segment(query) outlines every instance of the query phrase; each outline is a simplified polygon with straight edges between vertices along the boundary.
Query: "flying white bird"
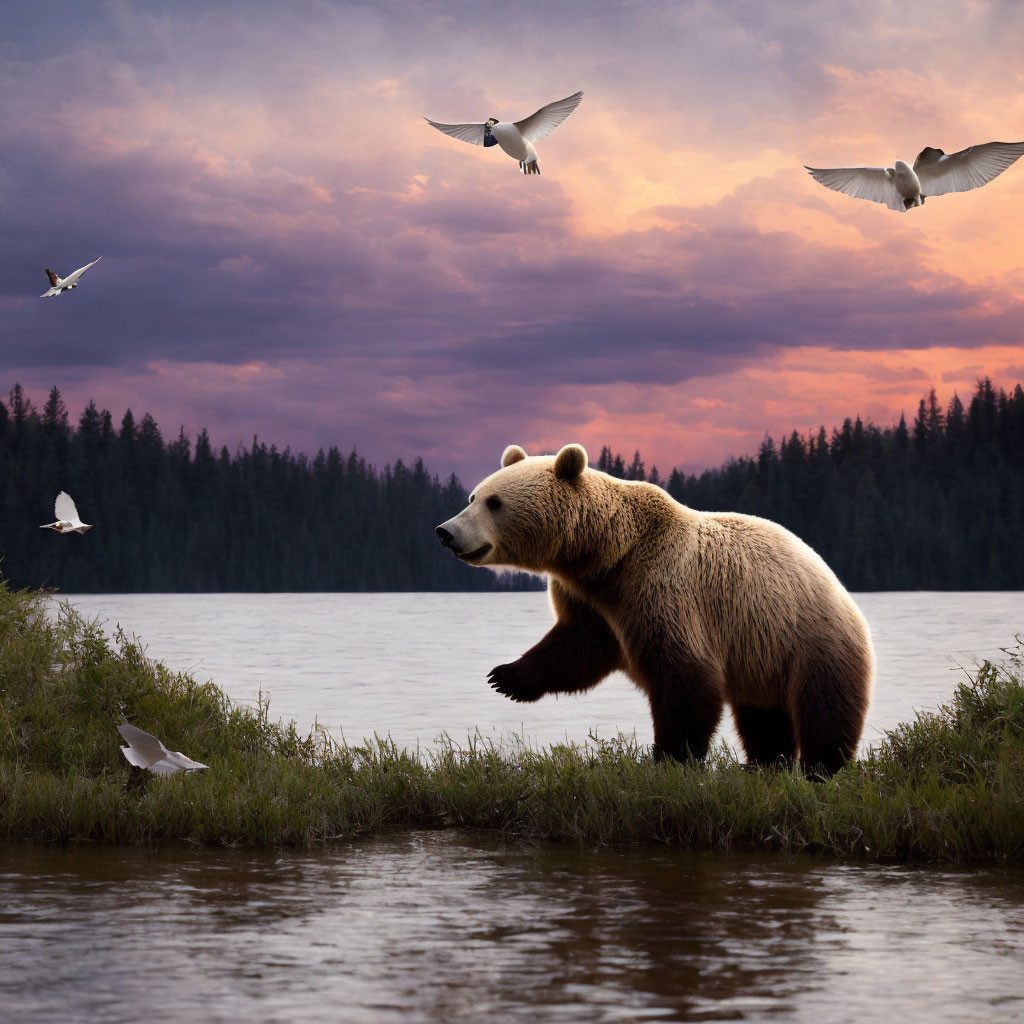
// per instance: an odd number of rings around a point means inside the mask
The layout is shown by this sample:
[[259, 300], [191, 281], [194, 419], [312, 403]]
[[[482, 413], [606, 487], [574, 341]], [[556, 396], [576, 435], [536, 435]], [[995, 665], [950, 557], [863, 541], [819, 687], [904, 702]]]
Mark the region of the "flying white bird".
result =
[[66, 291], [77, 287], [79, 278], [89, 269], [99, 262], [102, 257], [98, 257], [97, 259], [75, 271], [65, 278], [58, 277], [49, 267], [45, 271], [50, 282], [51, 287], [39, 297], [41, 298], [52, 297]]
[[566, 98], [547, 104], [528, 117], [516, 122], [502, 122], [492, 117], [484, 123], [449, 124], [438, 123], [425, 118], [429, 124], [451, 137], [476, 145], [487, 147], [497, 145], [510, 156], [518, 161], [523, 174], [540, 174], [535, 144], [547, 137], [578, 107], [584, 93], [580, 91]]
[[92, 528], [92, 524], [86, 524], [81, 521], [74, 501], [66, 492], [62, 491], [58, 495], [55, 502], [55, 511], [56, 521], [50, 524], [45, 524], [39, 528], [51, 529], [61, 533], [76, 532], [82, 534]]
[[959, 152], [947, 155], [940, 149], [927, 147], [919, 153], [912, 168], [900, 159], [891, 168], [873, 167], [822, 169], [805, 167], [813, 178], [824, 186], [849, 196], [883, 204], [896, 211], [902, 212], [924, 204], [925, 198], [978, 188], [994, 179], [1024, 154], [1024, 142], [1014, 143], [992, 142], [969, 147]]
[[189, 758], [180, 752], [169, 751], [159, 739], [125, 722], [116, 728], [128, 745], [120, 748], [125, 757], [131, 764], [161, 776], [173, 774], [179, 771], [191, 772], [207, 769], [208, 766]]

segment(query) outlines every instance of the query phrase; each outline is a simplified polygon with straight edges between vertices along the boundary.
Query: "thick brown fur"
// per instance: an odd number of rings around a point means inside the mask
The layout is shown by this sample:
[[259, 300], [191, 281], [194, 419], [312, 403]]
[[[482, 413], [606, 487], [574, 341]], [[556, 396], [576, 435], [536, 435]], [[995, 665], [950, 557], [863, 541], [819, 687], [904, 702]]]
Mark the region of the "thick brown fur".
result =
[[620, 480], [588, 468], [585, 450], [569, 444], [555, 457], [529, 457], [515, 445], [506, 449], [500, 470], [478, 484], [465, 511], [437, 529], [442, 541], [471, 564], [515, 568], [547, 574], [556, 623], [543, 639], [515, 662], [496, 667], [489, 676], [495, 689], [514, 700], [535, 701], [545, 694], [586, 691], [620, 668], [646, 693], [652, 710], [656, 756], [704, 758], [726, 702], [730, 705], [748, 758], [759, 765], [788, 763], [798, 756], [807, 771], [829, 776], [855, 755], [870, 698], [874, 667], [869, 631], [858, 608], [824, 561], [796, 536], [771, 521], [740, 514], [698, 512], [678, 503], [656, 485]]

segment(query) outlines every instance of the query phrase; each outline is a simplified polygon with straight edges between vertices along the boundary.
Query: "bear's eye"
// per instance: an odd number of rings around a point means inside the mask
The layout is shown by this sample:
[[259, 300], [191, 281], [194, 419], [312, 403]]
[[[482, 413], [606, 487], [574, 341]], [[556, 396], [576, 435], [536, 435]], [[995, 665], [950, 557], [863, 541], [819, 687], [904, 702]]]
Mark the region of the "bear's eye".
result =
[[501, 500], [495, 494], [486, 499], [486, 505], [489, 510], [493, 512], [499, 510], [502, 506]]
[[474, 503], [475, 498], [475, 494], [471, 494], [468, 499], [470, 504]]

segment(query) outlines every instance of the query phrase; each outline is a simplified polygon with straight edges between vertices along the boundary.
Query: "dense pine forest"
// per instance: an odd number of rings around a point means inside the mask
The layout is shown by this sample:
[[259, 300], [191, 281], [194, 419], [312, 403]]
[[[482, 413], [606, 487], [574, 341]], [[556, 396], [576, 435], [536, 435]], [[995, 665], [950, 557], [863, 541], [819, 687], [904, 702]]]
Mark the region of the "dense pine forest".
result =
[[[430, 476], [420, 461], [409, 467], [400, 461], [379, 471], [353, 452], [346, 456], [334, 447], [308, 458], [254, 440], [250, 448], [213, 450], [205, 429], [192, 441], [183, 433], [166, 443], [153, 417], [146, 414], [137, 422], [129, 410], [116, 427], [110, 412], [89, 403], [73, 429], [59, 391], [55, 386], [40, 413], [17, 384], [0, 407], [0, 571], [11, 587], [52, 586], [67, 592], [283, 591], [402, 591], [489, 590], [541, 586], [535, 578], [524, 575], [503, 578], [461, 564], [439, 545], [432, 529], [465, 505], [468, 495], [454, 475], [444, 483]], [[59, 536], [38, 526], [53, 519], [53, 499], [62, 488], [72, 495], [85, 522], [97, 525], [85, 535]]]
[[[909, 428], [902, 416], [897, 426], [882, 428], [849, 418], [829, 435], [823, 427], [806, 438], [795, 432], [777, 443], [767, 437], [756, 456], [741, 458], [693, 477], [674, 470], [664, 484], [672, 496], [696, 509], [740, 511], [769, 518], [789, 528], [819, 552], [850, 590], [946, 589], [953, 590], [1024, 589], [1024, 391], [1018, 384], [1010, 395], [996, 390], [986, 377], [966, 405], [955, 395], [944, 410], [933, 389], [921, 403]], [[605, 449], [600, 460], [624, 477], [642, 478], [644, 468], [638, 454], [629, 467]]]
[[[419, 462], [374, 468], [353, 452], [344, 456], [336, 447], [309, 457], [254, 441], [250, 448], [213, 450], [205, 429], [192, 441], [184, 432], [166, 442], [150, 414], [136, 422], [130, 410], [116, 426], [110, 412], [89, 403], [74, 427], [56, 386], [40, 412], [17, 384], [0, 407], [0, 571], [12, 587], [50, 585], [69, 592], [182, 591], [477, 590], [537, 586], [529, 576], [502, 578], [461, 565], [437, 544], [431, 528], [465, 505], [466, 491], [454, 475], [442, 482]], [[605, 447], [597, 467], [623, 478], [650, 480], [695, 509], [741, 511], [769, 517], [793, 530], [820, 552], [850, 589], [1024, 589], [1024, 392], [1019, 385], [1008, 395], [984, 379], [966, 405], [956, 395], [944, 409], [933, 391], [921, 401], [914, 421], [883, 428], [849, 418], [839, 429], [764, 441], [758, 453], [695, 476], [673, 470], [667, 477], [646, 468], [639, 452], [628, 462]], [[86, 522], [98, 524], [88, 535], [63, 538], [37, 527], [50, 519], [54, 497], [61, 488], [72, 493]]]

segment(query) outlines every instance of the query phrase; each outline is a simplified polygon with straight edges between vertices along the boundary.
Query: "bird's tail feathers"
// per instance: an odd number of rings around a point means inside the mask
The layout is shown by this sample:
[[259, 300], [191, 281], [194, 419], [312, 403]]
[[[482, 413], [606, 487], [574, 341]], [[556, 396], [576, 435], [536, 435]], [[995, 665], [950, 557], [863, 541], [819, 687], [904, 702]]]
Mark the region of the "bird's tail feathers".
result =
[[527, 162], [520, 162], [520, 165], [523, 175], [535, 174], [540, 175], [539, 162], [535, 159]]

